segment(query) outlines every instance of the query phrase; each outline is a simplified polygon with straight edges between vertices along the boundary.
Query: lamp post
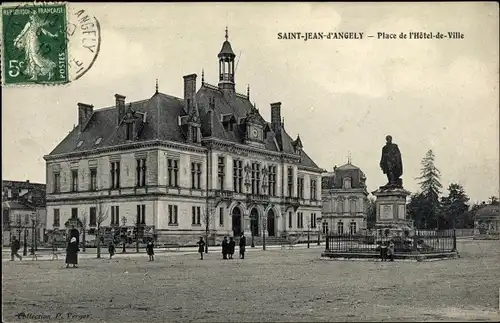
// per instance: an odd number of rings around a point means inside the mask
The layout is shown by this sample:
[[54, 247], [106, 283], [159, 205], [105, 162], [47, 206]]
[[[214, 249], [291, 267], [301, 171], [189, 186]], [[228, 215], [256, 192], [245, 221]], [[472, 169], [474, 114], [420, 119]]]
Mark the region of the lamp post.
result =
[[35, 253], [35, 224], [36, 216], [34, 212], [30, 214], [30, 216], [32, 223], [32, 242], [31, 251], [31, 255], [34, 255]]
[[318, 231], [318, 234], [317, 245], [320, 246], [321, 232], [321, 226], [318, 226], [317, 224], [320, 223], [321, 223], [321, 218], [318, 218], [316, 222], [316, 224]]
[[[126, 253], [126, 240], [127, 238], [126, 233], [122, 228], [121, 233], [121, 235], [123, 244], [122, 249], [122, 253]], [[122, 227], [126, 229], [127, 218], [124, 215], [121, 220], [122, 220]]]
[[263, 233], [262, 231], [263, 237], [263, 249], [265, 252], [266, 248], [266, 243], [265, 239], [266, 233], [265, 235], [267, 224], [266, 218], [262, 217], [262, 221]]
[[253, 248], [255, 247], [254, 240], [254, 235], [255, 219], [255, 215], [253, 214], [250, 215], [251, 223], [251, 247]]
[[24, 231], [24, 237], [23, 241], [24, 239], [23, 252], [23, 256], [26, 256], [27, 254], [27, 238], [28, 230], [25, 226]]
[[307, 232], [307, 248], [310, 248], [310, 231], [311, 221], [312, 220], [308, 219]]

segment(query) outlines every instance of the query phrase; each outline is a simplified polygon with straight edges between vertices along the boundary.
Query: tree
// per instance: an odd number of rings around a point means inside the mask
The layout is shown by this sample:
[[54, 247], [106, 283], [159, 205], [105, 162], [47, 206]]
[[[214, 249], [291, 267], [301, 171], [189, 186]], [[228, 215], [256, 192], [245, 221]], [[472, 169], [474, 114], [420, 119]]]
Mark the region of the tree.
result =
[[425, 201], [423, 205], [428, 215], [423, 217], [425, 218], [428, 226], [432, 224], [438, 225], [438, 216], [440, 209], [440, 205], [439, 196], [441, 192], [442, 186], [440, 182], [440, 172], [435, 165], [435, 156], [432, 150], [429, 150], [421, 162], [422, 167], [421, 170], [421, 176], [417, 178], [420, 182], [421, 192]]
[[429, 212], [430, 206], [424, 194], [420, 192], [416, 192], [410, 196], [410, 201], [407, 206], [407, 213], [409, 217], [413, 220], [416, 228], [429, 228], [434, 226], [434, 220]]
[[[468, 211], [469, 207], [468, 202], [469, 198], [466, 194], [464, 188], [459, 184], [453, 183], [449, 185], [448, 190], [449, 192], [447, 197], [441, 197], [441, 213], [439, 227], [446, 228], [455, 227], [459, 218], [463, 214]], [[462, 222], [458, 226], [463, 227]]]
[[206, 255], [208, 253], [208, 249], [209, 241], [208, 242], [209, 237], [210, 225], [213, 221], [214, 217], [214, 212], [210, 212], [209, 213], [208, 208], [204, 214], [203, 213], [202, 221], [205, 228], [205, 251]]
[[498, 197], [494, 196], [490, 196], [492, 197], [489, 197], [489, 204], [493, 205], [497, 205], [500, 204], [499, 201]]
[[376, 223], [376, 202], [375, 198], [368, 198], [367, 211], [367, 228], [370, 229], [374, 228], [374, 227]]
[[102, 205], [99, 201], [98, 204], [98, 211], [96, 216], [97, 232], [97, 239], [96, 237], [97, 243], [97, 258], [101, 258], [101, 226], [104, 221], [108, 218], [108, 212], [107, 208], [105, 212], [104, 213], [102, 209]]

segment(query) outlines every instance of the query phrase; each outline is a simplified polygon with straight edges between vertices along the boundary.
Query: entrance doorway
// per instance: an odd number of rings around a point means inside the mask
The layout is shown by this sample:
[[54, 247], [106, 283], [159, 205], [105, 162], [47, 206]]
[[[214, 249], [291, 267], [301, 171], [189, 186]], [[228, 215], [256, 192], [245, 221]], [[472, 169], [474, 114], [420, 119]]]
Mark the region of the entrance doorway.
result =
[[275, 228], [275, 215], [273, 210], [271, 208], [268, 212], [267, 219], [267, 227], [268, 235], [270, 236], [274, 236], [276, 235]]
[[258, 212], [256, 208], [253, 208], [250, 214], [251, 228], [252, 236], [260, 236], [259, 223], [259, 216]]
[[243, 232], [242, 233], [241, 220], [241, 211], [239, 207], [235, 207], [232, 212], [232, 224], [233, 236], [236, 237], [240, 237]]

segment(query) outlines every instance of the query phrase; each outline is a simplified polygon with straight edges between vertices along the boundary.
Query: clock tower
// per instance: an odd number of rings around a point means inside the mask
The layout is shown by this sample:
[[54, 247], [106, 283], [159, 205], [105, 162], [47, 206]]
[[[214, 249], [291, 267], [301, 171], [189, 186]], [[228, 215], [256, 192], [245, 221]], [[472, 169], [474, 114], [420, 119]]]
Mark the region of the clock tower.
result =
[[250, 145], [257, 146], [262, 148], [264, 147], [264, 143], [266, 127], [266, 123], [264, 119], [260, 115], [258, 111], [254, 105], [250, 113], [248, 113], [245, 119], [245, 132], [246, 134], [245, 139], [245, 143]]

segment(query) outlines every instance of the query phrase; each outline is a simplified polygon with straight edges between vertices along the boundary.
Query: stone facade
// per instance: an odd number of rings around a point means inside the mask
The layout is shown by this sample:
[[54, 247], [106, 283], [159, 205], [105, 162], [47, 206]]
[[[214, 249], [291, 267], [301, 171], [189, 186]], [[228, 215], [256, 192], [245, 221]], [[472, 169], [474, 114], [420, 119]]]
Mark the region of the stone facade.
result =
[[363, 172], [357, 167], [349, 162], [341, 167], [335, 167], [333, 172], [323, 173], [322, 186], [322, 197], [323, 209], [321, 221], [322, 221], [321, 229], [323, 233], [330, 232], [341, 234], [348, 234], [361, 232], [366, 229], [366, 223], [368, 208], [368, 193], [366, 187], [366, 178]]
[[[227, 38], [218, 57], [221, 70], [218, 87], [205, 83], [203, 74], [201, 88], [196, 92], [196, 74], [184, 76], [184, 100], [157, 91], [150, 99], [126, 104], [124, 95], [115, 95], [115, 106], [94, 111], [92, 105], [79, 103], [79, 125], [46, 157], [48, 229], [63, 228], [70, 218], [87, 219], [87, 228], [92, 234], [100, 221], [106, 231], [127, 228], [129, 233], [141, 226], [161, 243], [193, 244], [208, 230], [213, 239], [218, 240], [227, 235], [279, 236], [285, 234], [300, 234], [307, 229], [305, 217], [319, 218], [321, 211], [321, 170], [303, 150], [301, 139], [291, 140], [281, 120], [281, 103], [271, 104], [273, 122], [266, 122], [249, 99], [249, 89], [246, 95], [235, 93], [232, 49]], [[291, 223], [287, 215], [292, 212]]]

